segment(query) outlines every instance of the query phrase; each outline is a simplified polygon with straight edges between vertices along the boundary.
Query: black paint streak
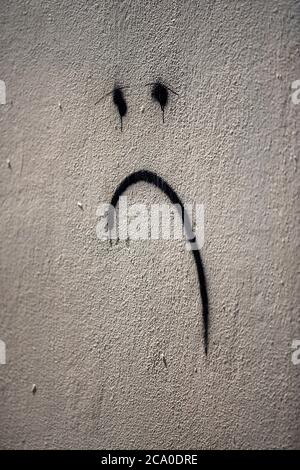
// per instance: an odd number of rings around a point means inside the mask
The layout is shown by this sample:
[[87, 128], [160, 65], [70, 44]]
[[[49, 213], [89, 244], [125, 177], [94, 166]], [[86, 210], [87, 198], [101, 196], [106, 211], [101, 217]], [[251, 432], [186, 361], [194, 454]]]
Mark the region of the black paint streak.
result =
[[126, 116], [127, 112], [127, 104], [122, 90], [127, 87], [123, 87], [115, 86], [112, 91], [108, 93], [98, 100], [95, 104], [97, 104], [105, 97], [111, 94], [112, 96], [114, 105], [117, 107], [119, 115], [120, 115], [121, 127], [121, 132], [123, 129], [123, 117]]
[[122, 89], [122, 88], [117, 87], [115, 88], [114, 88], [112, 93], [113, 97], [113, 101], [118, 110], [120, 116], [121, 126], [121, 132], [123, 128], [123, 118], [127, 113], [127, 106]]
[[162, 112], [163, 124], [164, 122], [164, 111], [166, 106], [167, 106], [169, 99], [169, 91], [177, 95], [177, 93], [159, 81], [155, 81], [157, 82], [147, 84], [147, 86], [152, 85], [151, 94], [152, 99], [157, 102], [158, 102], [161, 108]]
[[[192, 231], [191, 223], [181, 200], [172, 188], [163, 178], [152, 172], [145, 170], [140, 170], [129, 175], [122, 181], [116, 189], [112, 197], [110, 205], [115, 208], [121, 195], [131, 186], [139, 182], [146, 182], [155, 186], [158, 188], [170, 199], [171, 203], [176, 204], [180, 207], [182, 222], [188, 236], [188, 241], [193, 244], [192, 251], [197, 270], [200, 294], [202, 302], [202, 310], [204, 329], [204, 337], [205, 353], [207, 356], [208, 348], [209, 309], [207, 289], [206, 282], [206, 278], [200, 252], [197, 246], [196, 238]], [[113, 217], [108, 217], [108, 226], [109, 230], [112, 230], [114, 222]], [[193, 234], [189, 238], [189, 234]]]

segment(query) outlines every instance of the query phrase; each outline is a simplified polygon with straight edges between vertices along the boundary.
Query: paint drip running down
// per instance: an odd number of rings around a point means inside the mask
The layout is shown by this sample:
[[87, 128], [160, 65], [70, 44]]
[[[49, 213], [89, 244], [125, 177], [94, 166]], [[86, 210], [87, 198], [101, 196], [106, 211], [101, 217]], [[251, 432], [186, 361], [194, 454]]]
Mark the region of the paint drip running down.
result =
[[123, 129], [123, 118], [127, 113], [127, 104], [125, 100], [122, 88], [117, 87], [115, 88], [114, 88], [112, 93], [113, 99], [113, 101], [118, 110], [120, 116], [121, 126], [121, 132]]
[[169, 100], [169, 91], [170, 91], [174, 94], [178, 95], [177, 93], [159, 81], [154, 82], [146, 85], [152, 85], [151, 96], [154, 101], [158, 102], [161, 108], [162, 112], [163, 124], [164, 122], [164, 112]]

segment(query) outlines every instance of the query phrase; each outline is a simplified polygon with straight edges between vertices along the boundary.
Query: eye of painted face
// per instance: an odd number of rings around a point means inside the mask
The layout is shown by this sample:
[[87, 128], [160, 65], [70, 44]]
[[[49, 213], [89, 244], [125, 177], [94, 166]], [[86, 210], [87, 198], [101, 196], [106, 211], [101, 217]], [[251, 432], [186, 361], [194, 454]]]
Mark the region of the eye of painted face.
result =
[[125, 116], [127, 112], [127, 106], [122, 90], [119, 88], [115, 88], [113, 91], [113, 101], [116, 106], [117, 107], [121, 118]]
[[160, 104], [162, 111], [164, 111], [164, 109], [168, 102], [168, 89], [162, 83], [158, 82], [156, 82], [153, 86], [151, 94], [152, 98]]
[[122, 132], [123, 124], [123, 120], [122, 122], [123, 117], [127, 114], [127, 103], [126, 103], [122, 89], [116, 86], [113, 90], [112, 95], [113, 97], [113, 101], [118, 110], [120, 116], [121, 124], [121, 130]]

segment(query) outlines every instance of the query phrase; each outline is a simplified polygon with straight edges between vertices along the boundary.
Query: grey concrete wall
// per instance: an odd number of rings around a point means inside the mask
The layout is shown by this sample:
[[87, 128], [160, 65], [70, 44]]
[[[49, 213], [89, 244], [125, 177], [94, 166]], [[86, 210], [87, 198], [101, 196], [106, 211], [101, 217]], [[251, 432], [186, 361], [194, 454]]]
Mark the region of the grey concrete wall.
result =
[[[300, 446], [300, 410], [299, 401], [300, 367], [291, 362], [291, 342], [299, 337], [299, 160], [299, 106], [291, 102], [291, 83], [300, 78], [299, 55], [300, 7], [294, 0], [266, 1], [131, 1], [93, 0], [17, 1], [1, 0], [0, 79], [6, 82], [7, 103], [0, 106], [1, 285], [0, 339], [6, 342], [7, 365], [0, 365], [0, 448], [296, 448]], [[142, 168], [155, 171], [167, 180], [184, 200], [205, 205], [205, 242], [202, 251], [207, 276], [210, 305], [210, 346], [207, 358], [203, 352], [201, 309], [194, 262], [181, 241], [123, 242], [111, 247], [96, 237], [97, 207], [100, 202], [108, 202], [118, 183], [132, 171]], [[144, 84], [159, 77], [179, 92], [178, 97], [172, 95], [163, 126], [160, 112]], [[125, 91], [129, 109], [121, 134], [119, 119], [109, 98], [94, 106], [96, 100], [111, 89], [115, 80], [132, 88]], [[165, 197], [154, 188], [141, 184], [127, 192], [131, 202], [166, 202]], [[164, 353], [167, 368], [160, 358]]]

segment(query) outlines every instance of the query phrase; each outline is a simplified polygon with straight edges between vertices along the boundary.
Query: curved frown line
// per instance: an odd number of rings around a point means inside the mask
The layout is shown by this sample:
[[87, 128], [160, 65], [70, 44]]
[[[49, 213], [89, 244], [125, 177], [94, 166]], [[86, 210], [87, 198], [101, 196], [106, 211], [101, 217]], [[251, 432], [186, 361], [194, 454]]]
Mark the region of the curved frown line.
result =
[[[180, 211], [183, 225], [187, 233], [188, 234], [192, 234], [192, 229], [190, 220], [181, 200], [177, 194], [165, 180], [153, 172], [145, 170], [140, 170], [129, 175], [123, 179], [116, 189], [112, 197], [110, 205], [115, 208], [121, 195], [131, 186], [139, 182], [145, 182], [153, 185], [160, 189], [170, 200], [174, 204], [180, 206]], [[196, 266], [201, 300], [202, 302], [202, 312], [204, 335], [204, 339], [205, 355], [208, 351], [208, 339], [209, 317], [209, 310], [207, 290], [206, 279], [204, 268], [200, 252], [197, 245], [196, 236], [193, 234], [191, 238], [188, 238], [188, 241], [193, 244], [191, 248]], [[111, 230], [114, 222], [111, 217], [109, 224], [109, 229]]]

